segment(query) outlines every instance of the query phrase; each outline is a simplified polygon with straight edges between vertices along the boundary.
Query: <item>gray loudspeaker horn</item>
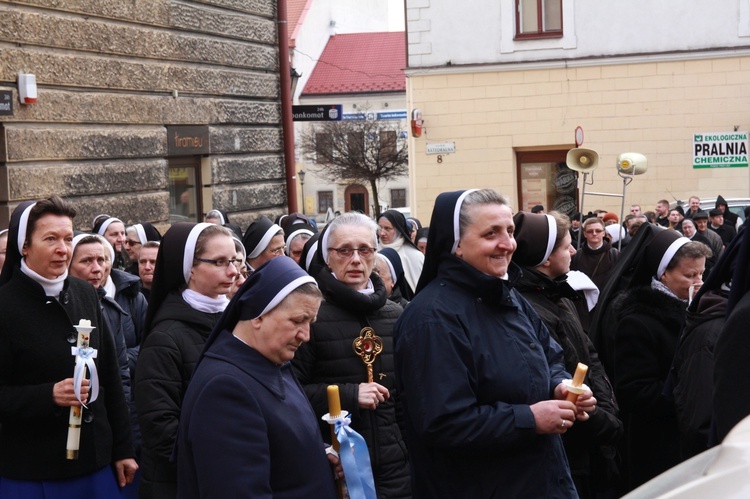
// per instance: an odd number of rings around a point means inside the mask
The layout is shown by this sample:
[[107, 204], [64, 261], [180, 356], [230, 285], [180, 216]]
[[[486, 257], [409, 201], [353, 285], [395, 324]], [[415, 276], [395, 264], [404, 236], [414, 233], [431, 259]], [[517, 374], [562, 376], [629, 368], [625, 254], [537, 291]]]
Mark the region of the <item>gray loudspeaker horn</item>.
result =
[[572, 170], [580, 172], [587, 172], [592, 171], [597, 168], [599, 161], [599, 154], [594, 150], [582, 148], [574, 148], [567, 153], [566, 160], [566, 165]]

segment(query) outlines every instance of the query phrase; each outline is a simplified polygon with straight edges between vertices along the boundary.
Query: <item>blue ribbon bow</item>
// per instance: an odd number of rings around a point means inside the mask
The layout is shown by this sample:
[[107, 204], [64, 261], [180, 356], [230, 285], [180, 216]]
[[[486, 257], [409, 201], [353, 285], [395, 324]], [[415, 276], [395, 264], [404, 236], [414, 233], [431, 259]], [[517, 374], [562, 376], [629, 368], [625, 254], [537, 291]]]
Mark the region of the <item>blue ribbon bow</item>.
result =
[[89, 347], [83, 348], [71, 347], [71, 351], [72, 355], [76, 356], [76, 363], [74, 373], [74, 390], [76, 398], [84, 408], [89, 408], [83, 403], [81, 395], [82, 382], [85, 377], [85, 368], [88, 366], [91, 380], [91, 394], [89, 398], [89, 403], [93, 402], [98, 398], [99, 385], [97, 368], [94, 360], [97, 356], [97, 350]]
[[362, 436], [349, 427], [350, 418], [344, 417], [335, 422], [335, 432], [340, 445], [339, 455], [343, 467], [348, 491], [351, 499], [377, 499], [368, 448]]

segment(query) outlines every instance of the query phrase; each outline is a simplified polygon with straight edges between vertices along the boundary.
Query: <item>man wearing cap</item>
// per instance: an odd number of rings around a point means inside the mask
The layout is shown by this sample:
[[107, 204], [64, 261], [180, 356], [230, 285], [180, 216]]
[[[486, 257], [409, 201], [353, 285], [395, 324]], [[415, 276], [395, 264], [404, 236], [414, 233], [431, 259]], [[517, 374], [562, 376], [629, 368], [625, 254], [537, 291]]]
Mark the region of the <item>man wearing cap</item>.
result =
[[718, 260], [723, 250], [724, 244], [720, 236], [716, 233], [708, 229], [708, 213], [702, 211], [693, 215], [692, 219], [695, 224], [697, 234], [702, 236], [709, 241], [709, 246], [712, 251], [714, 259]]
[[720, 236], [725, 247], [726, 247], [736, 235], [736, 230], [732, 225], [725, 223], [724, 214], [720, 208], [716, 208], [709, 211], [709, 216], [710, 222], [709, 226], [710, 230], [716, 233]]
[[668, 218], [668, 228], [676, 230], [680, 232], [682, 231], [682, 222], [684, 218], [682, 207], [678, 206], [670, 211]]

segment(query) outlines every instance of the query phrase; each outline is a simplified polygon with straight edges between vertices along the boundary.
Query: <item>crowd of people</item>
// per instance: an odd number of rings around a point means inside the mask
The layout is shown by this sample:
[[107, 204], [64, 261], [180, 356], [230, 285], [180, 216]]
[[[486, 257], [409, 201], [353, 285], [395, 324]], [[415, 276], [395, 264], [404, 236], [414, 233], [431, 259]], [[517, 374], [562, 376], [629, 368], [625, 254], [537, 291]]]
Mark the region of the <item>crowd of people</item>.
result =
[[[373, 219], [361, 213], [341, 213], [320, 231], [314, 219], [298, 213], [256, 219], [244, 232], [224, 211], [211, 210], [201, 223], [178, 222], [163, 232], [147, 221], [129, 225], [107, 213], [77, 224], [75, 206], [58, 196], [18, 205], [0, 241], [0, 498], [116, 497], [337, 497], [346, 479], [324, 416], [329, 412], [328, 386], [336, 384], [353, 428], [366, 442], [378, 498], [619, 497], [673, 466], [717, 444], [750, 410], [750, 396], [737, 403], [736, 387], [750, 384], [738, 358], [750, 348], [740, 331], [750, 311], [750, 235], [720, 195], [713, 210], [704, 213], [696, 196], [684, 210], [660, 199], [652, 212], [633, 204], [627, 217], [600, 210], [586, 214], [546, 213], [543, 206], [515, 213], [505, 197], [490, 189], [445, 192], [437, 197], [429, 227], [392, 209]], [[589, 367], [580, 395], [569, 390], [569, 382], [580, 363]], [[77, 326], [93, 327], [88, 344], [77, 346]]]

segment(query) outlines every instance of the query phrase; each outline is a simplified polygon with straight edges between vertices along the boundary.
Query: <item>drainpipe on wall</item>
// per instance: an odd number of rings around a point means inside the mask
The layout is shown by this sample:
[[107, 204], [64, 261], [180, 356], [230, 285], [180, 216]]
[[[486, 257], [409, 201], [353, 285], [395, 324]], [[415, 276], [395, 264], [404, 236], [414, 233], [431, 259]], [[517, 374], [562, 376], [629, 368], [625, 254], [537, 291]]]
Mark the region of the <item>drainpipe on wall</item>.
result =
[[277, 0], [278, 22], [279, 64], [281, 93], [282, 126], [284, 155], [288, 213], [297, 212], [296, 176], [294, 130], [292, 111], [291, 80], [290, 71], [287, 14], [287, 0]]

